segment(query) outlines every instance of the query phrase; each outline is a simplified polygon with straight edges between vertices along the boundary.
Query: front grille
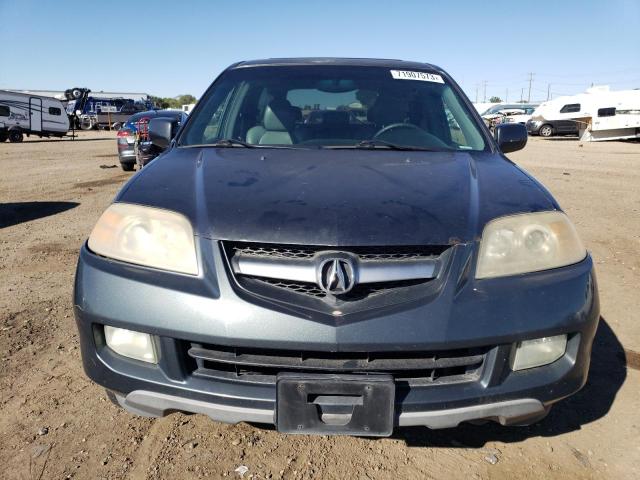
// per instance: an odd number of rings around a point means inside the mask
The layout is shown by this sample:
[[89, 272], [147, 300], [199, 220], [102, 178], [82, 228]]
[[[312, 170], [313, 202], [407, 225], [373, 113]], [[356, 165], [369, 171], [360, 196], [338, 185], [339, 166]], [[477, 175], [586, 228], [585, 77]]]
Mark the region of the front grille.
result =
[[359, 301], [389, 293], [399, 292], [403, 288], [429, 283], [434, 278], [405, 279], [371, 283], [360, 283], [346, 294], [334, 296], [329, 295], [320, 288], [315, 281], [302, 281], [272, 276], [262, 276], [240, 273], [234, 265], [234, 259], [245, 258], [267, 260], [272, 265], [277, 264], [285, 266], [295, 262], [312, 263], [318, 254], [329, 251], [337, 251], [351, 255], [362, 264], [376, 264], [384, 267], [386, 261], [390, 265], [407, 264], [411, 262], [437, 261], [450, 246], [389, 246], [339, 247], [287, 245], [238, 242], [222, 242], [223, 251], [231, 267], [230, 274], [243, 289], [261, 296], [282, 299], [281, 293], [294, 296], [290, 300], [295, 303], [295, 296], [304, 296], [310, 299], [349, 302]]
[[[354, 300], [366, 298], [403, 288], [424, 283], [424, 280], [404, 280], [406, 281], [384, 282], [358, 285], [352, 290], [346, 294], [340, 296], [342, 300]], [[266, 284], [280, 288], [286, 289], [292, 292], [306, 295], [322, 299], [326, 297], [326, 293], [313, 283], [282, 280], [264, 278], [260, 280]]]
[[240, 253], [264, 257], [287, 258], [311, 258], [315, 253], [314, 249], [290, 246], [272, 246], [268, 244], [259, 244], [233, 243], [231, 247], [232, 254], [238, 254]]
[[363, 260], [403, 260], [429, 258], [440, 255], [448, 246], [393, 246], [341, 247], [284, 245], [236, 242], [225, 242], [230, 254], [244, 254], [264, 257], [302, 259], [312, 258], [316, 253], [325, 250], [339, 250], [353, 253]]
[[264, 278], [260, 280], [266, 284], [276, 287], [286, 289], [292, 292], [311, 296], [319, 298], [324, 298], [326, 294], [316, 284], [305, 282], [298, 282], [292, 281]]
[[344, 353], [259, 349], [217, 346], [189, 342], [186, 349], [194, 367], [192, 373], [195, 377], [275, 384], [278, 373], [377, 374], [391, 374], [398, 383], [406, 383], [410, 385], [464, 382], [478, 379], [489, 348], [464, 349], [428, 352], [368, 352]]

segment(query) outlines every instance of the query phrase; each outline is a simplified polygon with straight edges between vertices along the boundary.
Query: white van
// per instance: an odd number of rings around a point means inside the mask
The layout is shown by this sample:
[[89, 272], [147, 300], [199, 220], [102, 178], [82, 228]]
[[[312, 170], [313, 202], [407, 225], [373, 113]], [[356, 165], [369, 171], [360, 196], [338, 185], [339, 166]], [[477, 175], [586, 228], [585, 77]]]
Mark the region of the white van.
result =
[[12, 142], [21, 142], [25, 134], [28, 136], [32, 134], [42, 137], [56, 136], [61, 137], [69, 131], [69, 120], [62, 102], [55, 98], [8, 91], [0, 90], [0, 143], [8, 139]]

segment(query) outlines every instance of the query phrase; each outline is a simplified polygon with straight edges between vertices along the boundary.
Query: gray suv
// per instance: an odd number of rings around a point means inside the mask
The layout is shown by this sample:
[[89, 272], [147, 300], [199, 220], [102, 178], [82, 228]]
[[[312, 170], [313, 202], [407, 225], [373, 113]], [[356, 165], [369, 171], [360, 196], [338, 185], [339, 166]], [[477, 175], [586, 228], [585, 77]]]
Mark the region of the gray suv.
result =
[[503, 156], [526, 145], [527, 133], [523, 124], [498, 124], [493, 138], [463, 92], [445, 71], [433, 65], [395, 60], [296, 58], [242, 62], [231, 66], [216, 79], [178, 132], [172, 119], [154, 118], [149, 123], [150, 142], [165, 152], [131, 179], [100, 218], [80, 253], [75, 281], [74, 302], [85, 371], [119, 405], [139, 415], [160, 416], [176, 411], [202, 413], [218, 421], [274, 424], [280, 432], [386, 436], [397, 426], [454, 427], [464, 421], [493, 420], [505, 425], [527, 425], [544, 417], [554, 403], [578, 391], [585, 383], [600, 310], [593, 263], [570, 221], [550, 193], [530, 175]]

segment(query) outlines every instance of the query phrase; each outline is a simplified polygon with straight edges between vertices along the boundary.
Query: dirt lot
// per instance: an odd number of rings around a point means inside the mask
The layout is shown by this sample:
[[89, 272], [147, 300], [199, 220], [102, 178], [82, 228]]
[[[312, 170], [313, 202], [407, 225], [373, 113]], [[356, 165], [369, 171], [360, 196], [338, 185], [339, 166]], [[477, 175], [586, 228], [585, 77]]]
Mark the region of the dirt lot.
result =
[[573, 219], [597, 263], [603, 317], [595, 344], [589, 383], [580, 393], [558, 405], [540, 425], [520, 429], [495, 426], [468, 426], [436, 432], [422, 428], [400, 429], [393, 438], [378, 440], [351, 438], [282, 436], [276, 432], [247, 425], [221, 425], [201, 416], [174, 415], [156, 420], [137, 418], [119, 410], [106, 400], [100, 387], [89, 382], [83, 374], [71, 305], [72, 282], [78, 249], [102, 211], [129, 175], [116, 168], [100, 168], [118, 165], [113, 133], [89, 133], [74, 141], [27, 141], [22, 144], [0, 143], [0, 479], [122, 478], [240, 478], [233, 470], [242, 465], [249, 468], [243, 478], [546, 478], [640, 478], [640, 323], [637, 312], [640, 306], [640, 144], [620, 143], [583, 144], [574, 139], [532, 139], [526, 149], [510, 156], [540, 179], [553, 193]]

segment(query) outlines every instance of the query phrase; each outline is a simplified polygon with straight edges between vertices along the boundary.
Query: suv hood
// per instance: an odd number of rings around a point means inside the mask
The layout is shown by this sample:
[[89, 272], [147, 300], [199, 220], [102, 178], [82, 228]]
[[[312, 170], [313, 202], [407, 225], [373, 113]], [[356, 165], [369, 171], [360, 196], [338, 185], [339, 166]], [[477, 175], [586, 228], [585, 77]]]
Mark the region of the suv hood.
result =
[[123, 189], [115, 201], [149, 205], [181, 212], [190, 219], [197, 235], [215, 239], [254, 242], [338, 246], [376, 245], [442, 245], [468, 242], [480, 236], [484, 224], [490, 219], [506, 214], [558, 208], [548, 192], [529, 176], [501, 155], [492, 153], [391, 151], [387, 150], [338, 150], [206, 148], [175, 148], [158, 158], [138, 174]]

